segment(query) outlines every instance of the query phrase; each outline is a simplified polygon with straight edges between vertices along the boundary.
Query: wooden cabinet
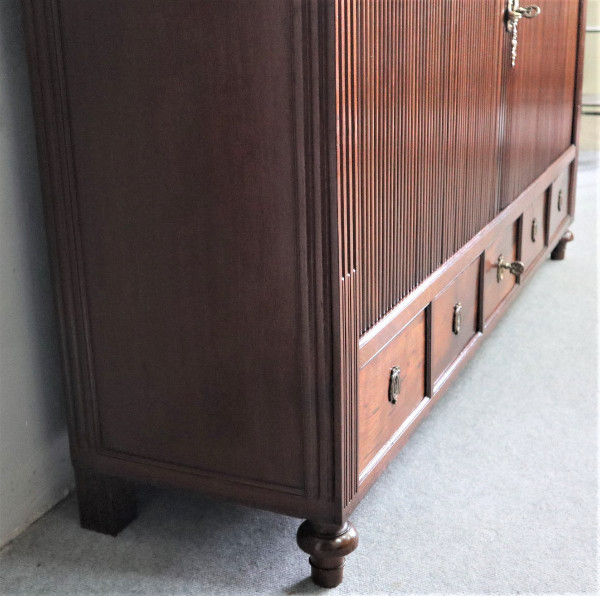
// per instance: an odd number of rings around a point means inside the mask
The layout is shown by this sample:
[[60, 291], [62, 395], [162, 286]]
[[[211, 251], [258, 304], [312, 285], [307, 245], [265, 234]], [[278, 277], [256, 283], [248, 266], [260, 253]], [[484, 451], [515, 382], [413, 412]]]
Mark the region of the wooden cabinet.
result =
[[[343, 558], [357, 546], [357, 535], [347, 517], [493, 326], [531, 272], [550, 252], [560, 259], [573, 215], [584, 1], [539, 0], [539, 15], [504, 0], [178, 0], [24, 0], [33, 90], [69, 410], [70, 435], [83, 526], [114, 534], [135, 515], [134, 481], [179, 486], [309, 520], [299, 529], [298, 544], [310, 554], [315, 582], [330, 587], [342, 581]], [[519, 17], [515, 65], [510, 23]], [[539, 222], [539, 239], [527, 243], [534, 219]]]

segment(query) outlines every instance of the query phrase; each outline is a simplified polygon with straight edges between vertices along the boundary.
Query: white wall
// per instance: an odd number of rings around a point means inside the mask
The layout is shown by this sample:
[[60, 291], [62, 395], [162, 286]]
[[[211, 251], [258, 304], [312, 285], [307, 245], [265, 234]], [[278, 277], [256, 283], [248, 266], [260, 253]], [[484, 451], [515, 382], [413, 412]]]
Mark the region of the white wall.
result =
[[64, 496], [73, 484], [68, 450], [56, 331], [39, 183], [28, 74], [22, 28], [20, 0], [0, 0], [0, 546], [7, 542]]

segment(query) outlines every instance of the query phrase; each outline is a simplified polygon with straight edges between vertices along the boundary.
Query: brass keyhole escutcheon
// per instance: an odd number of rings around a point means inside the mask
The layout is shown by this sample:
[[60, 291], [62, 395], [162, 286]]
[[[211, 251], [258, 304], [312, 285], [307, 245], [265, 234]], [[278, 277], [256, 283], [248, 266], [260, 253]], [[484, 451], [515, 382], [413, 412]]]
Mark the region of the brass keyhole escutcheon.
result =
[[564, 190], [560, 189], [558, 195], [557, 204], [557, 208], [559, 212], [562, 210], [563, 196], [563, 191]]
[[455, 335], [459, 335], [461, 329], [462, 315], [461, 313], [462, 309], [462, 304], [459, 302], [454, 305], [453, 313], [453, 317], [452, 330]]
[[395, 365], [390, 371], [390, 375], [388, 397], [389, 401], [394, 405], [396, 404], [401, 388], [401, 369]]
[[534, 218], [532, 222], [531, 235], [531, 241], [535, 243], [537, 239], [539, 227], [539, 224], [537, 218]]
[[523, 274], [525, 268], [524, 264], [520, 261], [515, 261], [511, 263], [504, 261], [503, 255], [498, 256], [497, 269], [497, 282], [501, 283], [504, 277], [504, 271], [507, 270], [513, 275], [517, 277]]

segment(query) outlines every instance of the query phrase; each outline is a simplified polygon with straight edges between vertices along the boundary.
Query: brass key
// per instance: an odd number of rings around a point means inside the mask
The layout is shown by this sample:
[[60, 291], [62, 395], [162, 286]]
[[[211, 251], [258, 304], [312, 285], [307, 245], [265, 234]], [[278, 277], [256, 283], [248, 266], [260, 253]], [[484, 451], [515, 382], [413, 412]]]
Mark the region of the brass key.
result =
[[511, 66], [514, 68], [516, 64], [518, 39], [518, 23], [522, 17], [530, 19], [539, 15], [541, 11], [540, 7], [536, 5], [532, 5], [524, 7], [520, 6], [519, 0], [508, 0], [506, 12], [506, 26], [507, 30], [511, 35]]
[[501, 283], [504, 277], [505, 270], [507, 270], [516, 277], [518, 277], [524, 273], [525, 268], [524, 264], [520, 261], [515, 261], [511, 263], [504, 260], [503, 254], [498, 257], [497, 268], [497, 282]]

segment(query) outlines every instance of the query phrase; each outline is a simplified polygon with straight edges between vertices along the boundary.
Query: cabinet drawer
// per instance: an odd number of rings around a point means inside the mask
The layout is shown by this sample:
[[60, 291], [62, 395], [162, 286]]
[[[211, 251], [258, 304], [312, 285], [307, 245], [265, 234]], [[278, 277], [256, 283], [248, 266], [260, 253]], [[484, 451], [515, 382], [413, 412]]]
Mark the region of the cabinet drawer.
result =
[[523, 212], [522, 233], [521, 258], [526, 268], [533, 264], [545, 246], [545, 231], [546, 193], [545, 192], [533, 201], [529, 207]]
[[479, 281], [480, 259], [477, 259], [434, 299], [432, 306], [432, 370], [434, 382], [437, 382], [444, 372], [458, 356], [477, 332], [477, 311], [479, 288]]
[[568, 167], [552, 184], [550, 193], [549, 210], [549, 223], [548, 228], [549, 242], [552, 242], [558, 229], [567, 217], [568, 213], [569, 193], [570, 170]]
[[486, 322], [496, 309], [516, 284], [517, 278], [508, 271], [505, 270], [501, 280], [498, 279], [498, 263], [501, 256], [505, 262], [512, 262], [516, 260], [517, 252], [517, 223], [515, 222], [500, 233], [498, 239], [490, 246], [485, 250], [484, 281], [484, 318]]
[[[381, 350], [360, 369], [359, 376], [359, 390], [358, 395], [359, 409], [358, 416], [359, 470], [363, 470], [385, 445], [425, 397], [426, 318], [423, 310], [397, 335]], [[398, 390], [395, 403], [390, 402], [390, 382], [394, 366], [399, 368]]]

